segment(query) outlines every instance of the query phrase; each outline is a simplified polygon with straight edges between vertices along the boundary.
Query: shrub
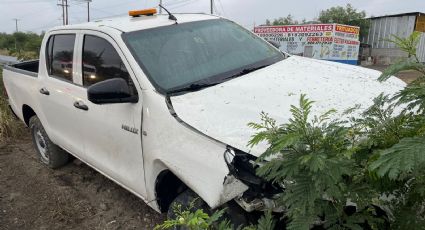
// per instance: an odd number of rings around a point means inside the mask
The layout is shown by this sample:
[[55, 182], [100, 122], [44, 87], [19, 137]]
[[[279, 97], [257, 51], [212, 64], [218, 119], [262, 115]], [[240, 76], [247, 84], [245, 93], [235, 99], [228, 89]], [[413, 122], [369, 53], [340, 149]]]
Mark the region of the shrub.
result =
[[[285, 124], [277, 124], [275, 120], [265, 113], [261, 113], [261, 122], [248, 124], [257, 131], [248, 145], [254, 146], [266, 140], [269, 147], [257, 160], [261, 164], [256, 173], [268, 180], [284, 186], [284, 190], [279, 199], [280, 204], [287, 208], [288, 229], [308, 229], [317, 225], [327, 229], [420, 229], [425, 227], [425, 67], [416, 56], [416, 48], [418, 36], [416, 32], [406, 39], [395, 38], [395, 42], [404, 50], [409, 53], [409, 58], [401, 61], [390, 67], [381, 75], [380, 80], [384, 81], [400, 71], [411, 70], [421, 72], [421, 76], [394, 95], [380, 95], [373, 100], [373, 105], [363, 112], [361, 117], [352, 117], [347, 120], [330, 120], [331, 115], [337, 111], [330, 110], [319, 116], [311, 116], [311, 109], [315, 103], [302, 94], [298, 106], [291, 106], [292, 118]], [[357, 108], [353, 108], [343, 112], [348, 116]], [[217, 229], [211, 222], [206, 229]], [[274, 229], [273, 225], [262, 229]], [[349, 208], [350, 205], [355, 207], [355, 211]], [[259, 226], [252, 226], [255, 230]]]

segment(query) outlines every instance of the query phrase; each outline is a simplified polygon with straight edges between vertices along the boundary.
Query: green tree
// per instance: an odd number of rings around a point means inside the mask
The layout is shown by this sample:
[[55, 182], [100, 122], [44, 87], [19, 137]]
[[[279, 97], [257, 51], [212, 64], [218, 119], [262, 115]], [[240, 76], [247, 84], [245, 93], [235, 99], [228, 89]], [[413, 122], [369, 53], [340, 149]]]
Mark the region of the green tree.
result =
[[295, 20], [294, 20], [292, 15], [290, 14], [289, 14], [285, 17], [281, 17], [277, 19], [276, 18], [273, 22], [273, 25], [288, 25], [297, 24], [299, 23]]
[[42, 39], [44, 34], [39, 35], [35, 33], [27, 32], [29, 33], [19, 32], [11, 34], [0, 33], [0, 49], [7, 52], [10, 55], [18, 57], [20, 59], [33, 59], [37, 58], [40, 50]]
[[355, 26], [360, 26], [360, 37], [367, 36], [370, 25], [370, 21], [366, 17], [366, 11], [357, 11], [351, 4], [347, 4], [345, 7], [339, 6], [329, 8], [320, 12], [318, 20], [322, 23], [336, 23]]
[[271, 24], [271, 21], [268, 19], [266, 19], [266, 23], [264, 23], [268, 26], [272, 25]]
[[302, 24], [306, 22], [306, 20], [304, 19], [301, 21], [295, 20], [291, 14], [289, 14], [285, 17], [280, 17], [271, 21], [268, 19], [267, 19], [265, 24], [268, 25], [293, 25]]

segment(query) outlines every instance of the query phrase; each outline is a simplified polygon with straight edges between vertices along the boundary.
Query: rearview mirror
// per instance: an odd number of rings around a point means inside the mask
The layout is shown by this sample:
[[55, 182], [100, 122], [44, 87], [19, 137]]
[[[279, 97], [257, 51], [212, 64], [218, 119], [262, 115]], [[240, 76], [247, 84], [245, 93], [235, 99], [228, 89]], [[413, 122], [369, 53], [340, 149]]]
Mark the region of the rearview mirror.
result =
[[95, 104], [123, 103], [134, 103], [138, 102], [138, 96], [131, 94], [128, 84], [124, 79], [120, 78], [114, 78], [110, 79], [96, 83], [92, 85], [88, 88], [87, 93], [88, 100]]

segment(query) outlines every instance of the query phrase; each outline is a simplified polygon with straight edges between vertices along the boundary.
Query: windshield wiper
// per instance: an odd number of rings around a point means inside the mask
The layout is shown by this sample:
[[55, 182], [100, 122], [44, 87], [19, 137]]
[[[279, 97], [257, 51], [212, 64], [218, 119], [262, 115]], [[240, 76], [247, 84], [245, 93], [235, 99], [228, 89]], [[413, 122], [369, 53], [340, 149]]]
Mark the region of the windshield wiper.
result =
[[226, 80], [234, 78], [245, 75], [252, 72], [266, 67], [270, 65], [263, 65], [261, 66], [249, 68], [246, 68], [235, 74], [231, 76], [224, 78], [223, 81]]
[[218, 81], [210, 82], [198, 83], [194, 83], [187, 86], [168, 91], [168, 94], [172, 94], [177, 93], [189, 91], [191, 92], [199, 90], [215, 85], [219, 84], [230, 79], [238, 77], [249, 73], [266, 67], [270, 65], [261, 65], [263, 66], [259, 66], [250, 68], [246, 68], [228, 77], [221, 79]]
[[218, 84], [220, 82], [213, 82], [211, 83], [195, 83], [191, 84], [188, 86], [176, 89], [169, 91], [168, 90], [168, 94], [172, 94], [181, 92], [190, 91], [195, 91], [211, 86]]

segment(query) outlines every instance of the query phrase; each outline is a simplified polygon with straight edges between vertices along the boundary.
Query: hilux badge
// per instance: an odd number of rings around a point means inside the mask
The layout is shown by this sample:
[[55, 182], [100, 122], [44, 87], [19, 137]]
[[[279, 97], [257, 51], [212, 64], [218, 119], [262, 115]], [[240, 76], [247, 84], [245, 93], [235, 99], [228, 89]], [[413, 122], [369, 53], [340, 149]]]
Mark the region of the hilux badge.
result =
[[135, 134], [139, 134], [138, 133], [139, 130], [137, 128], [128, 126], [129, 125], [124, 125], [123, 123], [122, 128], [122, 129]]

